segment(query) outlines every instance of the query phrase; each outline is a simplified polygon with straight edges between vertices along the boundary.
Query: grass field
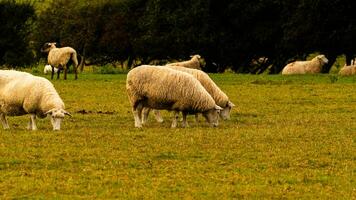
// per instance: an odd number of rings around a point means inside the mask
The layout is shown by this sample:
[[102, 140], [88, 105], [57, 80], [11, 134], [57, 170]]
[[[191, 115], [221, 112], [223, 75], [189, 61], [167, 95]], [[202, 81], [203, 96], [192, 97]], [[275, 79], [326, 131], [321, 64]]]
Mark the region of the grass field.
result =
[[66, 104], [67, 110], [73, 114], [73, 118], [66, 118], [62, 126], [62, 131], [52, 132], [49, 119], [38, 120], [38, 131], [29, 131], [25, 130], [29, 116], [25, 116], [8, 118], [12, 130], [0, 130], [0, 199], [7, 199], [194, 199], [329, 199], [356, 199], [356, 77], [342, 78], [335, 75], [293, 76], [268, 75], [264, 76], [228, 74], [210, 75], [238, 107], [232, 111], [232, 120], [221, 122], [218, 128], [210, 128], [202, 121], [198, 124], [194, 123], [193, 116], [189, 118], [191, 128], [170, 129], [169, 112], [162, 112], [166, 121], [162, 124], [156, 123], [151, 115], [146, 127], [139, 129], [134, 128], [134, 122], [125, 89], [125, 74], [109, 75], [87, 74], [79, 74], [79, 80], [74, 81], [71, 74], [68, 80], [53, 80], [54, 84]]

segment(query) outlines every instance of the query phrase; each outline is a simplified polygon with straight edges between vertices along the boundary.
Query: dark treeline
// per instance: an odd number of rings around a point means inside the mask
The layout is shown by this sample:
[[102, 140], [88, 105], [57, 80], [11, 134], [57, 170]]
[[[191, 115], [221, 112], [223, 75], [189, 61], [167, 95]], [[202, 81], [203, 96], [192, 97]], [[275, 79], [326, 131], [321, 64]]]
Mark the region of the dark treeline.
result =
[[[325, 54], [331, 62], [322, 70], [327, 73], [338, 55], [345, 54], [348, 62], [355, 56], [356, 14], [352, 0], [218, 0], [140, 0], [90, 1], [84, 2], [68, 0], [57, 0], [49, 3], [48, 8], [37, 12], [33, 1], [17, 4], [13, 1], [9, 0], [0, 2], [0, 65], [25, 66], [36, 62], [46, 57], [39, 52], [41, 46], [46, 42], [53, 41], [63, 46], [72, 46], [83, 56], [87, 62], [98, 64], [128, 61], [129, 66], [133, 66], [133, 61], [138, 59], [147, 64], [152, 60], [187, 59], [193, 54], [200, 54], [206, 61], [206, 71], [213, 72], [224, 71], [226, 67], [231, 67], [235, 71], [243, 73], [262, 73], [269, 67], [270, 73], [278, 73], [288, 61], [299, 59], [305, 59], [310, 53], [317, 52]], [[250, 65], [251, 60], [260, 57], [268, 57], [268, 63], [257, 68]]]

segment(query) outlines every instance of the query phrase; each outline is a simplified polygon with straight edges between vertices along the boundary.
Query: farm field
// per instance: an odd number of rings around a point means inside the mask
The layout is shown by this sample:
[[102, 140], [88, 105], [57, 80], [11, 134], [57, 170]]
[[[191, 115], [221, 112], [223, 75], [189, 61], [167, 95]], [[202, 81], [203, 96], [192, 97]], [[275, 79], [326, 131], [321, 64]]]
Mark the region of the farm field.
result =
[[218, 128], [211, 128], [202, 120], [195, 124], [193, 116], [189, 116], [190, 128], [170, 129], [170, 113], [162, 111], [165, 122], [159, 125], [150, 115], [148, 124], [142, 129], [134, 128], [134, 121], [125, 88], [126, 74], [109, 75], [84, 73], [76, 81], [71, 73], [67, 81], [57, 80], [52, 81], [73, 117], [65, 119], [61, 127], [62, 131], [53, 132], [49, 119], [37, 119], [38, 131], [26, 131], [29, 116], [8, 117], [11, 130], [0, 129], [0, 199], [7, 199], [193, 199], [339, 199], [356, 199], [356, 77], [339, 77], [335, 75], [297, 76], [263, 75], [211, 74], [211, 76], [237, 107], [232, 111], [231, 121], [221, 121]]

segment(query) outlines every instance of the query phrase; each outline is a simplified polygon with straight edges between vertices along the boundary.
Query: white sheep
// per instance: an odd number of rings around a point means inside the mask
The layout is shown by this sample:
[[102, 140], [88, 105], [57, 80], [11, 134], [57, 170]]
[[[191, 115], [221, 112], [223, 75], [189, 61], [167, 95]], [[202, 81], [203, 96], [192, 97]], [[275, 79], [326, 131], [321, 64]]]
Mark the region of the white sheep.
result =
[[171, 63], [167, 64], [167, 66], [177, 66], [189, 68], [202, 70], [201, 69], [201, 65], [200, 60], [201, 56], [199, 55], [193, 55], [190, 60], [186, 61]]
[[351, 59], [351, 65], [347, 66], [346, 64], [340, 69], [339, 74], [339, 75], [343, 76], [347, 76], [356, 75], [356, 64], [353, 59], [352, 61]]
[[75, 79], [77, 79], [77, 70], [78, 64], [77, 53], [73, 48], [69, 47], [66, 47], [58, 48], [57, 49], [55, 41], [51, 43], [45, 43], [41, 50], [43, 52], [44, 52], [48, 53], [48, 62], [52, 67], [51, 79], [53, 79], [54, 72], [54, 68], [58, 68], [57, 75], [57, 79], [59, 79], [60, 72], [63, 68], [64, 72], [64, 78], [66, 81], [67, 77], [67, 63], [72, 59], [75, 76]]
[[35, 121], [37, 116], [44, 119], [48, 114], [51, 118], [51, 122], [54, 130], [60, 130], [61, 122], [65, 115], [70, 115], [65, 109], [64, 104], [51, 82], [44, 78], [35, 76], [28, 73], [11, 70], [0, 70], [0, 120], [5, 130], [10, 128], [7, 121], [6, 116], [19, 116], [27, 114], [30, 114], [30, 121], [27, 128], [30, 130], [38, 130]]
[[[199, 81], [206, 90], [212, 97], [217, 105], [221, 107], [223, 109], [220, 113], [220, 117], [225, 120], [230, 118], [230, 113], [231, 109], [235, 106], [229, 99], [227, 95], [221, 90], [209, 76], [209, 75], [204, 72], [200, 70], [187, 68], [183, 68], [178, 66], [164, 66], [171, 69], [180, 71], [185, 72], [192, 75]], [[148, 115], [149, 111], [150, 110], [145, 108], [143, 112], [143, 117], [142, 119], [144, 124], [146, 122]], [[154, 113], [157, 121], [162, 122], [163, 120], [159, 112], [157, 111]], [[197, 113], [196, 115], [196, 121], [197, 119]], [[161, 66], [157, 66], [155, 67], [159, 67]]]
[[131, 70], [127, 75], [126, 87], [129, 99], [130, 100], [135, 121], [135, 127], [142, 127], [142, 109], [145, 107], [160, 110], [162, 109], [175, 111], [175, 113], [172, 124], [173, 128], [177, 126], [178, 113], [181, 111], [183, 115], [183, 127], [186, 122], [186, 114], [202, 113], [210, 125], [217, 126], [218, 124], [219, 113], [222, 108], [215, 104], [215, 102], [211, 96], [198, 81], [192, 75], [182, 72], [163, 67], [145, 66], [140, 66]]
[[321, 70], [323, 65], [327, 63], [328, 63], [328, 59], [323, 55], [319, 55], [309, 61], [297, 61], [287, 64], [282, 71], [283, 76], [284, 75], [299, 74], [311, 74], [320, 73]]
[[[45, 64], [44, 70], [44, 74], [46, 74], [50, 72], [52, 72], [52, 66], [47, 64], [46, 66]], [[54, 73], [57, 73], [58, 72], [58, 68], [54, 67]]]

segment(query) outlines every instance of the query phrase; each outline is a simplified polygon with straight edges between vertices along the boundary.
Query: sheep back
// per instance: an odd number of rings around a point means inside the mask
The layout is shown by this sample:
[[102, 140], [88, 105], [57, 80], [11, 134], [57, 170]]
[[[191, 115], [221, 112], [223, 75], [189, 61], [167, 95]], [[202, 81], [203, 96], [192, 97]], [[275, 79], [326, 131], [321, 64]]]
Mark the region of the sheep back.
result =
[[53, 66], [62, 66], [66, 65], [71, 58], [73, 58], [73, 61], [76, 67], [78, 64], [77, 58], [77, 54], [76, 52], [73, 48], [69, 47], [64, 47], [62, 48], [54, 48], [49, 51], [48, 58], [48, 63]]

